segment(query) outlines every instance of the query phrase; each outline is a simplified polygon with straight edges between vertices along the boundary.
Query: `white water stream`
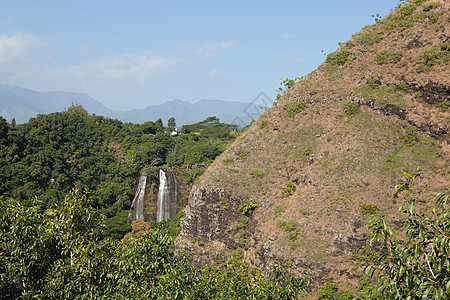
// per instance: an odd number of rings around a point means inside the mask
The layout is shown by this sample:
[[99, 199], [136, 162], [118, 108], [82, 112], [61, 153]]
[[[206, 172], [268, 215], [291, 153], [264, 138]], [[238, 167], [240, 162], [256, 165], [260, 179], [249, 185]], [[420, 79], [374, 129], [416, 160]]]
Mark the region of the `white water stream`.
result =
[[139, 220], [144, 220], [144, 200], [145, 190], [146, 186], [147, 176], [143, 175], [141, 175], [136, 193], [132, 203], [131, 207], [134, 211], [134, 216], [133, 214], [132, 219]]
[[158, 197], [157, 208], [157, 222], [165, 221], [171, 218], [176, 214], [177, 210], [177, 181], [175, 175], [171, 173], [165, 171], [161, 169], [159, 173], [160, 177], [160, 181]]

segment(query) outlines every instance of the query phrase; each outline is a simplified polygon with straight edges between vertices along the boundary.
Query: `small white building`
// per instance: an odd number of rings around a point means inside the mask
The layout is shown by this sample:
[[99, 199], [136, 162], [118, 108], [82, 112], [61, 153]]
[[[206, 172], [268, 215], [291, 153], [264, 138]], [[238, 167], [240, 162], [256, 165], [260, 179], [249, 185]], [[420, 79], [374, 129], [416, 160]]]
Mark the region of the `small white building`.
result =
[[180, 134], [180, 131], [176, 128], [174, 128], [170, 133], [171, 136], [176, 136]]

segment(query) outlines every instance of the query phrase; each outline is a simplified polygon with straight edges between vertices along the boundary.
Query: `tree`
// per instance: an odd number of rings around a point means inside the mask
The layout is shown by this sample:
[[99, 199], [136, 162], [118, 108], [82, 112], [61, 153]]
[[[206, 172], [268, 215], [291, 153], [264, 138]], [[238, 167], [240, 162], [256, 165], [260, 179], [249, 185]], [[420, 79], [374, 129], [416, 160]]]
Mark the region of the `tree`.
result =
[[198, 123], [202, 124], [206, 124], [219, 123], [220, 119], [215, 116], [211, 116], [209, 117], [204, 120]]
[[65, 113], [79, 115], [85, 117], [87, 117], [89, 114], [87, 110], [80, 104], [78, 102], [75, 104], [72, 103], [72, 105], [64, 110]]
[[147, 134], [156, 134], [156, 132], [160, 129], [158, 126], [158, 125], [151, 121], [146, 121], [148, 122], [143, 123], [140, 127], [142, 131], [142, 133]]
[[32, 298], [48, 281], [46, 277], [56, 265], [66, 268], [81, 260], [86, 248], [94, 242], [100, 227], [100, 214], [91, 205], [92, 200], [78, 190], [73, 188], [65, 197], [60, 205], [56, 205], [51, 209], [45, 211], [35, 204], [31, 207], [26, 207], [19, 201], [0, 198], [1, 203], [0, 210], [0, 298]]
[[51, 267], [54, 261], [59, 258], [60, 248], [53, 232], [49, 231], [46, 223], [43, 211], [36, 206], [30, 207], [26, 207], [18, 201], [0, 198], [0, 298], [5, 299], [14, 299], [19, 297], [30, 298], [37, 291], [44, 280], [45, 275]]
[[388, 255], [373, 267], [369, 265], [366, 269], [366, 274], [379, 276], [378, 291], [383, 293], [390, 299], [450, 299], [450, 205], [449, 201], [450, 189], [438, 193], [435, 198], [436, 206], [432, 210], [431, 214], [416, 211], [416, 203], [429, 203], [423, 199], [425, 188], [416, 189], [414, 180], [421, 175], [418, 171], [414, 174], [403, 173], [408, 179], [398, 187], [397, 192], [405, 191], [410, 198], [400, 203], [399, 210], [406, 216], [399, 228], [400, 237], [394, 229], [388, 227], [388, 224], [384, 217], [374, 216], [367, 226], [372, 230], [371, 242], [382, 239], [382, 247], [388, 251]]
[[168, 119], [167, 127], [169, 131], [171, 131], [175, 130], [176, 126], [175, 118], [172, 117]]
[[155, 122], [156, 126], [161, 130], [163, 130], [163, 122], [161, 118], [158, 118]]
[[11, 124], [14, 128], [16, 125], [16, 121], [15, 117], [13, 117], [11, 123]]
[[5, 140], [7, 139], [8, 129], [8, 124], [6, 120], [2, 117], [0, 115], [0, 141]]

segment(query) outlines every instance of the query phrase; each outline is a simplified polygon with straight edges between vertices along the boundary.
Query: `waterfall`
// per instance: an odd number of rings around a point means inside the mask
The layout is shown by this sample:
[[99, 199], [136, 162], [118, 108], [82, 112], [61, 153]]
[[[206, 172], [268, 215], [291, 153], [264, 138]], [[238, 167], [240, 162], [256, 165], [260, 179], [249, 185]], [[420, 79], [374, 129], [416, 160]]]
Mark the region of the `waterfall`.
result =
[[139, 220], [144, 220], [144, 198], [145, 190], [146, 186], [147, 176], [143, 175], [141, 175], [139, 181], [138, 188], [137, 188], [135, 196], [132, 203], [131, 207], [134, 211], [134, 216], [130, 216], [134, 219]]
[[160, 181], [158, 197], [157, 208], [157, 222], [159, 222], [170, 219], [172, 217], [177, 213], [177, 192], [178, 186], [176, 178], [174, 174], [165, 171], [161, 169], [159, 173]]

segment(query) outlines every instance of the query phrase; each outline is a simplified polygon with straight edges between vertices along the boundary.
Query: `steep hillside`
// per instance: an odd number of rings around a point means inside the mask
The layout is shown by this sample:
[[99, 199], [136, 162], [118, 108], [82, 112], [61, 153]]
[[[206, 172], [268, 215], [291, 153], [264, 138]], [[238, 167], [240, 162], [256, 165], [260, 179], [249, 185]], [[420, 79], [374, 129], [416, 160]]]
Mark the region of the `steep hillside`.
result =
[[328, 55], [324, 63], [290, 89], [216, 160], [194, 186], [181, 223], [181, 233], [177, 240], [178, 246], [191, 252], [195, 258], [204, 261], [214, 259], [218, 253], [238, 255], [254, 265], [265, 266], [277, 260], [290, 259], [297, 272], [306, 274], [316, 284], [331, 276], [354, 286], [362, 270], [351, 256], [368, 243], [365, 225], [375, 211], [394, 222], [398, 219], [397, 209], [403, 195], [395, 195], [395, 185], [401, 181], [403, 172], [414, 172], [418, 166], [423, 173], [419, 185], [428, 185], [427, 196], [434, 195], [450, 183], [450, 141], [449, 137], [450, 103], [450, 17], [448, 0], [433, 1], [413, 0], [402, 4], [390, 14], [355, 35], [335, 52]]

